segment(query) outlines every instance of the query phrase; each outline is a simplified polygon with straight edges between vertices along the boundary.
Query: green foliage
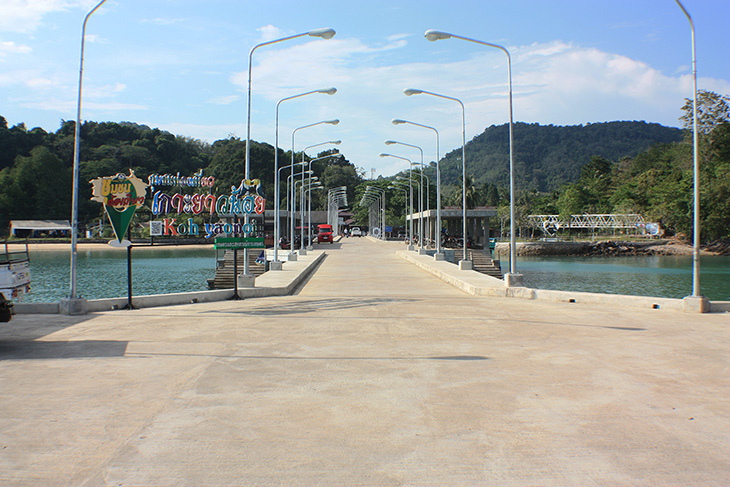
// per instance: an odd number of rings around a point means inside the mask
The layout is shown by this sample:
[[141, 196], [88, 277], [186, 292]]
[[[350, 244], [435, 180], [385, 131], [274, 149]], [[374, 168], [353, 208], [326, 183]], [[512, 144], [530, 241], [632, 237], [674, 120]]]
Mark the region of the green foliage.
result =
[[[534, 189], [543, 192], [556, 190], [565, 183], [574, 182], [579, 178], [581, 166], [588, 162], [592, 156], [599, 156], [613, 161], [628, 157], [633, 157], [653, 144], [677, 142], [682, 140], [681, 130], [651, 123], [635, 122], [613, 122], [561, 127], [550, 125], [516, 123], [513, 128], [514, 146], [514, 171], [517, 190]], [[485, 183], [509, 185], [509, 125], [491, 126], [466, 144], [467, 176], [473, 176], [477, 185]], [[458, 185], [461, 177], [461, 147], [447, 153], [440, 163], [444, 185]]]
[[[246, 142], [234, 137], [209, 144], [130, 122], [87, 122], [82, 125], [79, 172], [79, 220], [81, 228], [104, 217], [100, 204], [91, 201], [91, 186], [88, 182], [97, 177], [133, 171], [144, 180], [151, 174], [178, 174], [188, 177], [203, 168], [204, 174], [216, 177], [216, 195], [230, 192], [231, 187], [240, 185], [245, 176], [245, 156]], [[0, 117], [0, 232], [6, 232], [11, 219], [70, 219], [71, 205], [71, 186], [75, 129], [75, 121], [63, 121], [56, 133], [49, 133], [37, 128], [28, 131], [22, 123], [8, 129], [6, 118]], [[325, 209], [327, 189], [336, 186], [348, 186], [349, 198], [354, 197], [354, 188], [363, 178], [356, 168], [343, 157], [318, 160], [311, 166], [314, 172], [325, 184], [325, 191], [313, 192], [313, 209]], [[268, 144], [251, 141], [249, 178], [261, 180], [264, 196], [269, 200], [268, 207], [273, 205], [274, 175], [274, 148]], [[288, 165], [292, 155], [279, 150], [279, 166]], [[320, 153], [318, 157], [339, 154], [331, 150]], [[149, 218], [149, 212], [139, 211], [140, 218]], [[295, 159], [302, 160], [300, 152]], [[282, 207], [287, 202], [283, 196]]]

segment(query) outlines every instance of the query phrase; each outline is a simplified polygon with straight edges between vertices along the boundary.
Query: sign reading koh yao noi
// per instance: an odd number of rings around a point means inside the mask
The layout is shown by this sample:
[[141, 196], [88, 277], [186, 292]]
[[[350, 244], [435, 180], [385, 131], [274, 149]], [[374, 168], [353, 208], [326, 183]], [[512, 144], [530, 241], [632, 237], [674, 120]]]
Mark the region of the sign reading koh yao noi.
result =
[[125, 234], [137, 209], [143, 205], [145, 201], [147, 184], [136, 176], [130, 168], [130, 173], [127, 177], [121, 173], [111, 177], [100, 177], [90, 181], [92, 185], [92, 201], [97, 201], [103, 204], [104, 209], [111, 224], [117, 240], [109, 242], [113, 246], [125, 247], [130, 245], [129, 240], [123, 240]]
[[[245, 224], [220, 222], [197, 225], [190, 216], [186, 218], [182, 215], [198, 215], [202, 214], [224, 216], [262, 215], [265, 210], [265, 200], [261, 193], [261, 184], [259, 179], [243, 179], [239, 187], [232, 186], [230, 195], [216, 196], [209, 191], [201, 193], [185, 194], [179, 192], [172, 194], [161, 191], [155, 191], [152, 196], [151, 211], [153, 215], [165, 217], [160, 220], [150, 221], [150, 235], [155, 236], [203, 236], [208, 239], [220, 234], [241, 233], [247, 235], [256, 232], [256, 220]], [[150, 186], [171, 186], [212, 188], [216, 178], [203, 176], [202, 169], [193, 176], [188, 178], [178, 175], [151, 175], [148, 179]]]

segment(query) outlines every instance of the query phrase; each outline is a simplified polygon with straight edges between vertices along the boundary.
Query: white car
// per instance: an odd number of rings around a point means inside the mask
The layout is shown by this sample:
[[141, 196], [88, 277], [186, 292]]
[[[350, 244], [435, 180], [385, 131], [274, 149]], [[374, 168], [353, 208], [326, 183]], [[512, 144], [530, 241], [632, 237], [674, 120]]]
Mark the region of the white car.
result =
[[353, 236], [361, 237], [362, 235], [361, 229], [358, 227], [352, 227], [350, 231], [351, 236], [355, 237]]

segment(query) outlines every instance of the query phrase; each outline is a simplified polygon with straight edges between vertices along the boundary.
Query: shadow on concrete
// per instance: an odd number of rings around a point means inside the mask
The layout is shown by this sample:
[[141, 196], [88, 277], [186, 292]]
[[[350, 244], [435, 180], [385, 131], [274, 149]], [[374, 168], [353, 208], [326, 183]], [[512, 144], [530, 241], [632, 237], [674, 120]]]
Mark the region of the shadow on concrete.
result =
[[13, 316], [11, 321], [0, 326], [0, 344], [9, 341], [32, 341], [37, 339], [79, 324], [94, 318], [96, 315], [92, 314], [72, 316], [56, 314], [19, 314]]
[[329, 298], [312, 300], [280, 305], [275, 305], [257, 306], [236, 311], [227, 310], [221, 311], [211, 311], [211, 313], [238, 314], [269, 316], [314, 313], [324, 311], [340, 310], [367, 307], [386, 304], [412, 302], [419, 301], [419, 299], [401, 298], [386, 298], [382, 297], [364, 298]]
[[290, 295], [298, 295], [301, 291], [307, 284], [321, 266], [323, 262], [328, 258], [326, 252], [324, 255], [314, 267], [310, 269], [306, 276], [292, 289]]
[[318, 250], [340, 249], [343, 246], [340, 242], [335, 242], [331, 244], [329, 243], [315, 243], [313, 246], [313, 250]]
[[613, 326], [597, 324], [586, 324], [566, 323], [562, 323], [542, 321], [534, 321], [516, 320], [512, 320], [516, 323], [521, 323], [538, 325], [545, 326], [543, 325], [556, 326], [583, 327], [590, 328], [597, 328], [610, 329], [622, 331], [647, 331], [647, 329], [642, 327], [617, 326]]
[[465, 355], [466, 356], [432, 356], [428, 357], [418, 356], [401, 357], [395, 356], [376, 356], [354, 357], [330, 356], [276, 356], [254, 355], [215, 354], [173, 353], [159, 352], [140, 352], [138, 353], [127, 353], [126, 356], [130, 357], [137, 356], [141, 357], [156, 356], [171, 356], [194, 357], [216, 358], [249, 360], [316, 361], [419, 361], [423, 360], [440, 361], [462, 361], [466, 362], [475, 361], [487, 361], [490, 357]]
[[124, 356], [128, 345], [128, 341], [85, 340], [87, 341], [4, 341], [0, 342], [0, 360], [27, 360], [93, 358], [101, 358], [120, 357]]

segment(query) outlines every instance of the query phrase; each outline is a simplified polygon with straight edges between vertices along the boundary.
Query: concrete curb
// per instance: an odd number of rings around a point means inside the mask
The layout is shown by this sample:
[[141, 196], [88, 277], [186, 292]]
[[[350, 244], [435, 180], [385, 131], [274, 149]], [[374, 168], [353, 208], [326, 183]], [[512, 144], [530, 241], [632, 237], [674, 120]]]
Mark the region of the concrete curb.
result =
[[[285, 262], [282, 271], [269, 271], [257, 278], [255, 287], [249, 288], [238, 287], [238, 295], [242, 298], [247, 298], [289, 295], [311, 273], [326, 255], [326, 251], [309, 251], [306, 256], [301, 256], [297, 261]], [[221, 301], [229, 299], [233, 296], [233, 289], [153, 295], [133, 296], [132, 303], [137, 308], [145, 308], [185, 304]], [[15, 303], [14, 308], [15, 314], [57, 314], [61, 311], [59, 303]], [[128, 301], [127, 297], [87, 300], [86, 305], [86, 312], [94, 312], [114, 310], [125, 308]]]
[[[568, 303], [595, 304], [610, 306], [639, 308], [660, 309], [679, 311], [685, 311], [684, 301], [680, 299], [594, 293], [561, 291], [536, 289], [524, 287], [506, 287], [502, 280], [471, 270], [459, 270], [458, 266], [444, 261], [435, 261], [432, 256], [427, 256], [405, 251], [396, 251], [398, 256], [459, 289], [468, 294], [482, 296], [526, 299]], [[718, 313], [730, 311], [730, 302], [710, 302], [709, 312]]]

